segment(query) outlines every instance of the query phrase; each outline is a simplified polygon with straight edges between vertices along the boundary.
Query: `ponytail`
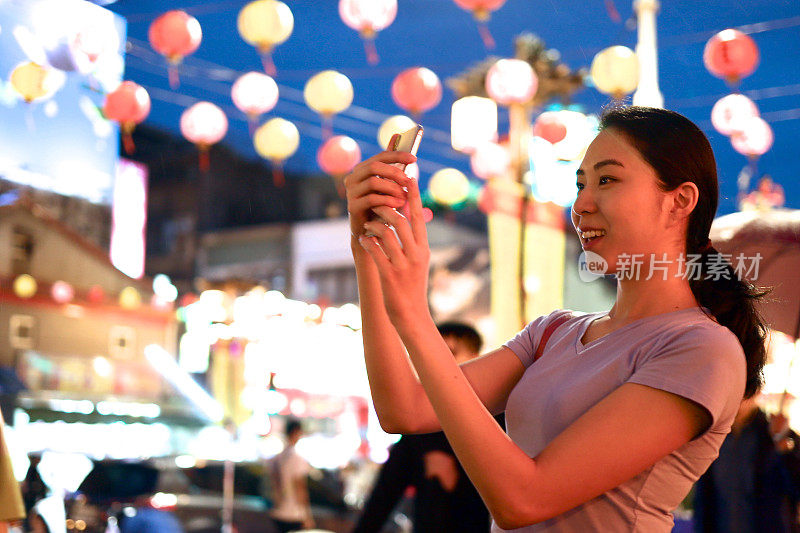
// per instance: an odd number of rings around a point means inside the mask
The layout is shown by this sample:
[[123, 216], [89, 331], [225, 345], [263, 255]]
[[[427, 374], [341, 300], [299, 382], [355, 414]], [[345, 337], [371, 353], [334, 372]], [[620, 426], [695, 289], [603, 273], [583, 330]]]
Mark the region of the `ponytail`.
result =
[[744, 397], [751, 398], [763, 385], [762, 369], [767, 358], [766, 345], [767, 328], [756, 307], [756, 302], [770, 291], [757, 288], [740, 278], [729, 261], [712, 246], [697, 251], [701, 256], [701, 268], [699, 274], [690, 278], [690, 287], [695, 297], [701, 306], [708, 308], [718, 323], [726, 327], [736, 335], [746, 356], [747, 373]]

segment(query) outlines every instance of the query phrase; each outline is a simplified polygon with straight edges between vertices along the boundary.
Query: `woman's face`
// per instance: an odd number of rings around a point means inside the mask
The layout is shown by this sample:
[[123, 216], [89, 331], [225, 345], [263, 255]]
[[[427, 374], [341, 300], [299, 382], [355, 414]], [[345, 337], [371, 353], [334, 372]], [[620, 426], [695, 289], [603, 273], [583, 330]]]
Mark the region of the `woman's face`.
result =
[[[658, 188], [656, 172], [618, 130], [606, 129], [599, 133], [588, 149], [577, 174], [578, 195], [571, 211], [571, 217], [584, 249], [598, 254], [604, 258], [608, 264], [607, 272], [612, 273], [617, 270], [617, 262], [620, 254], [642, 254], [646, 265], [653, 253], [659, 260], [671, 236], [666, 231], [668, 197]], [[591, 230], [600, 230], [601, 235], [591, 238]]]

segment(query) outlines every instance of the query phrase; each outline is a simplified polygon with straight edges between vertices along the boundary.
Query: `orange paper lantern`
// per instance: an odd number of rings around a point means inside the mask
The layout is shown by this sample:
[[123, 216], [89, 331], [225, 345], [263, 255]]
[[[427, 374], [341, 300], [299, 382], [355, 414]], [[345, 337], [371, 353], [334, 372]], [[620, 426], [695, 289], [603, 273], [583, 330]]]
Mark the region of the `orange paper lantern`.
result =
[[711, 74], [717, 77], [726, 79], [730, 83], [734, 84], [743, 78], [753, 73], [759, 62], [759, 51], [753, 39], [740, 31], [732, 29], [726, 29], [713, 36], [706, 44], [703, 55], [704, 64]]
[[441, 101], [442, 93], [441, 83], [437, 75], [429, 69], [422, 67], [414, 67], [402, 71], [394, 80], [391, 87], [391, 94], [393, 99], [398, 106], [418, 117], [422, 113], [434, 107]]
[[129, 154], [133, 152], [135, 148], [131, 135], [136, 125], [142, 122], [148, 116], [151, 106], [150, 96], [145, 89], [132, 81], [124, 81], [113, 91], [106, 96], [103, 108], [103, 114], [107, 119], [115, 121], [119, 124], [122, 135], [125, 151]]
[[169, 65], [169, 73], [170, 85], [175, 89], [178, 84], [177, 66], [184, 57], [194, 52], [200, 45], [202, 38], [202, 32], [199, 21], [182, 10], [173, 10], [165, 13], [155, 19], [149, 28], [148, 37], [153, 49], [167, 58]]

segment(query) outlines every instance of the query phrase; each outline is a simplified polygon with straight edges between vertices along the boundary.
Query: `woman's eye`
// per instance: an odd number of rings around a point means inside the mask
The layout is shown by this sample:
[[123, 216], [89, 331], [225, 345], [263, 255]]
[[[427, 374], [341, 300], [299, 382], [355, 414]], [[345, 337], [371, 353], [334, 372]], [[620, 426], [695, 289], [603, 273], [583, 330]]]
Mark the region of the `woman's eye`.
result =
[[607, 176], [602, 176], [599, 181], [601, 185], [602, 184], [607, 183], [614, 180], [615, 179]]
[[576, 183], [576, 186], [579, 191], [583, 189], [584, 185], [581, 183]]

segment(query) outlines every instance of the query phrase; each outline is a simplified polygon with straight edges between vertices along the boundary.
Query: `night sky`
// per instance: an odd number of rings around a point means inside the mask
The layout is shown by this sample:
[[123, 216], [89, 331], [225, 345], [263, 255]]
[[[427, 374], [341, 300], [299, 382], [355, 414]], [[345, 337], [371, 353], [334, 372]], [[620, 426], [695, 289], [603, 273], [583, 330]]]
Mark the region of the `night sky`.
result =
[[[305, 106], [301, 92], [307, 79], [321, 70], [335, 69], [349, 76], [355, 89], [353, 106], [334, 120], [334, 133], [349, 135], [358, 141], [365, 158], [380, 150], [375, 136], [380, 122], [391, 115], [402, 113], [390, 97], [390, 84], [399, 72], [411, 66], [428, 66], [444, 81], [491, 55], [513, 57], [513, 37], [526, 31], [535, 34], [561, 53], [561, 60], [574, 69], [589, 66], [595, 53], [617, 43], [634, 48], [637, 36], [630, 2], [621, 0], [510, 0], [492, 15], [489, 27], [498, 47], [487, 52], [471, 16], [449, 0], [399, 0], [397, 19], [375, 40], [381, 63], [368, 66], [360, 37], [340, 20], [336, 0], [285, 0], [295, 17], [294, 34], [274, 51], [281, 100], [265, 120], [277, 115], [295, 123], [301, 134], [301, 149], [285, 164], [290, 171], [319, 173], [315, 155], [323, 137], [317, 115]], [[732, 27], [751, 35], [760, 49], [761, 62], [754, 74], [742, 81], [740, 89], [758, 104], [762, 117], [772, 126], [776, 138], [773, 148], [758, 161], [758, 174], [769, 174], [785, 189], [787, 207], [800, 208], [800, 187], [797, 176], [798, 133], [800, 129], [800, 3], [794, 0], [756, 0], [744, 2], [729, 0], [664, 0], [658, 17], [659, 79], [666, 107], [688, 116], [706, 132], [716, 153], [720, 174], [721, 195], [719, 215], [735, 211], [736, 178], [747, 160], [733, 149], [728, 138], [714, 131], [710, 121], [711, 106], [730, 91], [724, 82], [708, 73], [701, 60], [705, 42], [718, 31]], [[232, 104], [229, 87], [239, 74], [262, 67], [256, 51], [241, 39], [236, 28], [236, 16], [246, 1], [121, 0], [106, 7], [127, 18], [129, 43], [125, 77], [147, 87], [153, 103], [147, 124], [177, 133], [181, 112], [195, 101], [210, 100], [227, 112], [231, 127], [223, 142], [249, 159], [258, 157], [250, 141], [246, 119]], [[200, 20], [204, 38], [197, 52], [183, 62], [180, 88], [172, 91], [167, 80], [165, 61], [147, 44], [147, 29], [152, 20], [166, 10], [182, 8]], [[455, 96], [445, 85], [442, 102], [420, 119], [427, 132], [419, 152], [422, 184], [434, 171], [451, 165], [469, 174], [469, 159], [449, 147], [450, 108]], [[584, 113], [598, 113], [610, 99], [590, 87], [575, 95], [574, 103], [582, 105]], [[501, 134], [507, 126], [507, 117], [501, 113]]]

